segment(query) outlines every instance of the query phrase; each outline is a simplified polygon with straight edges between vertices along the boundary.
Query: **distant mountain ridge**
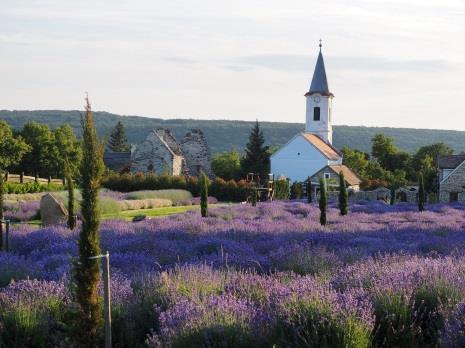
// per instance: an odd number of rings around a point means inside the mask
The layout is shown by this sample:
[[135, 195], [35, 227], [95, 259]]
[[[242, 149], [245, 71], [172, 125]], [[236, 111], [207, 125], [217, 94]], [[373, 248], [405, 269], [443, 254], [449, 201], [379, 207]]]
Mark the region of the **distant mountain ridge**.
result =
[[[247, 141], [253, 122], [247, 121], [176, 119], [165, 119], [134, 116], [123, 116], [106, 112], [94, 112], [98, 134], [103, 137], [107, 136], [119, 120], [124, 124], [129, 142], [137, 144], [143, 141], [151, 129], [161, 127], [171, 130], [177, 138], [181, 139], [188, 129], [199, 128], [204, 132], [213, 154], [233, 149], [242, 151]], [[333, 129], [334, 145], [338, 148], [346, 146], [368, 152], [371, 150], [371, 138], [379, 132], [394, 138], [398, 147], [412, 153], [422, 146], [442, 141], [453, 148], [455, 152], [465, 151], [465, 131], [378, 127], [372, 127], [336, 125]], [[0, 119], [4, 120], [14, 128], [19, 130], [26, 122], [33, 121], [47, 124], [53, 128], [68, 123], [79, 136], [81, 127], [80, 121], [82, 112], [78, 111], [45, 110], [23, 111], [16, 111], [0, 110]], [[269, 146], [281, 146], [291, 139], [296, 133], [304, 130], [304, 124], [298, 123], [268, 122], [259, 122]]]

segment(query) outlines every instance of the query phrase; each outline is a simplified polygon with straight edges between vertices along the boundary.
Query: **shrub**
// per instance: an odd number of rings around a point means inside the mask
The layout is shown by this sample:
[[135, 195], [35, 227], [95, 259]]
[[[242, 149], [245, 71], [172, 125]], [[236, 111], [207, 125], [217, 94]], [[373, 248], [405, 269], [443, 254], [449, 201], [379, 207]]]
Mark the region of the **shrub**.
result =
[[175, 204], [181, 201], [186, 201], [191, 199], [192, 195], [189, 191], [181, 189], [165, 189], [161, 190], [147, 190], [131, 192], [127, 194], [127, 199], [130, 200], [158, 199], [162, 199], [169, 200]]
[[289, 193], [290, 189], [289, 186], [289, 182], [286, 178], [281, 178], [274, 182], [274, 198], [277, 200], [288, 200], [289, 198]]
[[19, 183], [6, 182], [4, 185], [5, 193], [10, 194], [18, 194], [35, 193], [46, 192], [59, 191], [64, 189], [63, 185], [57, 184], [40, 184], [35, 182]]
[[200, 199], [201, 213], [202, 217], [207, 217], [208, 215], [208, 180], [205, 174], [201, 172], [200, 187]]
[[347, 215], [348, 211], [348, 194], [344, 176], [344, 175], [342, 171], [339, 175], [339, 204], [340, 214], [343, 215]]
[[291, 186], [290, 187], [290, 198], [293, 199], [301, 199], [303, 196], [303, 184], [300, 182], [293, 182]]
[[130, 210], [150, 209], [162, 207], [168, 207], [173, 205], [172, 201], [165, 199], [142, 199], [140, 200], [124, 200], [115, 202], [119, 207], [119, 209], [123, 211]]

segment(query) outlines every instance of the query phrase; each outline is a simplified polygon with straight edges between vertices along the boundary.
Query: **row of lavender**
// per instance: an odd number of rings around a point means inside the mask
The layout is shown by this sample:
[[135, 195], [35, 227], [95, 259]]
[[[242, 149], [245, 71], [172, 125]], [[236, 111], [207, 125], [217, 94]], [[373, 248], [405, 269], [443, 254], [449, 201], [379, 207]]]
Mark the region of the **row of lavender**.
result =
[[[247, 205], [211, 209], [210, 218], [202, 219], [196, 212], [132, 224], [119, 221], [107, 221], [102, 224], [101, 248], [110, 250], [113, 277], [112, 288], [113, 297], [114, 341], [123, 346], [136, 346], [145, 342], [152, 346], [315, 346], [339, 347], [390, 346], [464, 346], [465, 259], [460, 250], [465, 244], [465, 219], [463, 207], [436, 205], [419, 214], [415, 205], [389, 206], [377, 202], [353, 205], [349, 216], [341, 217], [335, 208], [328, 209], [328, 226], [320, 226], [318, 209], [310, 204], [295, 203], [262, 203], [253, 208]], [[33, 230], [23, 226], [13, 231], [12, 246], [14, 253], [0, 255], [0, 316], [0, 345], [54, 344], [66, 339], [66, 314], [69, 309], [68, 281], [71, 257], [76, 255], [76, 233], [61, 227]], [[11, 278], [17, 281], [8, 285]]]

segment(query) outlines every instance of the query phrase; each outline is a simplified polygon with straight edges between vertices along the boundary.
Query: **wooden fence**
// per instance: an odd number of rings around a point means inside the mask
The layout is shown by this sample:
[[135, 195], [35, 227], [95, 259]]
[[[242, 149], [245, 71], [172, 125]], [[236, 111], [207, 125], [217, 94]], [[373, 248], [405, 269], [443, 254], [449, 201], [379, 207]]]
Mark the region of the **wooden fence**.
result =
[[5, 176], [5, 182], [18, 183], [23, 183], [36, 182], [42, 184], [63, 184], [63, 180], [61, 179], [43, 178], [31, 176], [27, 176], [23, 174], [16, 174], [6, 173]]

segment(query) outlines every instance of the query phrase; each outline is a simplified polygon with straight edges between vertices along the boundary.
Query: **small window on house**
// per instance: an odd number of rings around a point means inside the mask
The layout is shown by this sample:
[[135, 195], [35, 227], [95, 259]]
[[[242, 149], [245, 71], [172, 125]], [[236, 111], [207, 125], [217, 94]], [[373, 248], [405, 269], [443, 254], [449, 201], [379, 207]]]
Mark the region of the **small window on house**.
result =
[[326, 179], [330, 179], [331, 176], [330, 173], [324, 173], [325, 180]]
[[314, 107], [314, 121], [320, 121], [320, 107]]
[[299, 156], [302, 154], [299, 152], [296, 154]]
[[449, 195], [449, 201], [452, 202], [457, 202], [458, 200], [458, 192], [450, 192]]

